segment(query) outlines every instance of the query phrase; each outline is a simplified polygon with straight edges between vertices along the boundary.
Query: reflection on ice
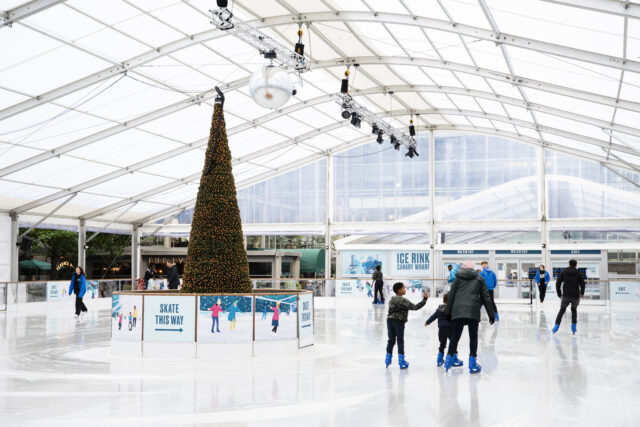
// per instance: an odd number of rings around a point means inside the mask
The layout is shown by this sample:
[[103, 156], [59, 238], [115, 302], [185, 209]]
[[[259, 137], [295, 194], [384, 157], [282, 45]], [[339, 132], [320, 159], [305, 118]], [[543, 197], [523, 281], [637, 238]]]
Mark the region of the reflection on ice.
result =
[[434, 310], [438, 301], [430, 301], [424, 311], [411, 314], [406, 329], [407, 358], [412, 364], [406, 372], [398, 369], [396, 356], [390, 368], [384, 369], [384, 357], [386, 308], [364, 303], [316, 299], [316, 345], [292, 355], [218, 360], [154, 360], [111, 356], [109, 342], [111, 330], [110, 307], [94, 304], [83, 322], [73, 322], [72, 307], [45, 305], [27, 312], [0, 314], [0, 417], [3, 425], [22, 425], [45, 421], [49, 423], [107, 425], [197, 425], [239, 423], [246, 425], [335, 425], [400, 426], [549, 425], [555, 424], [608, 425], [631, 425], [639, 418], [640, 374], [634, 369], [640, 358], [640, 312], [599, 307], [580, 307], [578, 335], [572, 336], [568, 326], [552, 336], [549, 331], [558, 307], [550, 302], [540, 309], [527, 306], [500, 306], [501, 320], [493, 327], [483, 320], [479, 332], [479, 361], [483, 367], [483, 373], [471, 377], [467, 368], [468, 337], [464, 334], [459, 347], [465, 366], [448, 372], [436, 367], [437, 327], [424, 327], [425, 316]]

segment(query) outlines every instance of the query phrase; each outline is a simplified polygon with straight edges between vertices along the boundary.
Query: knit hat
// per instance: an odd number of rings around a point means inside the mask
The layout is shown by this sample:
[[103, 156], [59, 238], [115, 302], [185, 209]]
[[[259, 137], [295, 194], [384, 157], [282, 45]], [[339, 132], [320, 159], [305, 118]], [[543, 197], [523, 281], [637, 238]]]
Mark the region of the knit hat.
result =
[[475, 262], [470, 260], [466, 260], [468, 261], [464, 261], [461, 268], [464, 269], [475, 269]]

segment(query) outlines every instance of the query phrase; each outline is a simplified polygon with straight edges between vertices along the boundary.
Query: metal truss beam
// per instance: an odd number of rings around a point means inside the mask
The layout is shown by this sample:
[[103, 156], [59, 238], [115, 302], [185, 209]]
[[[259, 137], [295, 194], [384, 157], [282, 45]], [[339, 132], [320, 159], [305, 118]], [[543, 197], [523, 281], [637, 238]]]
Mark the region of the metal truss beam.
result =
[[[104, 130], [87, 136], [66, 144], [44, 152], [8, 166], [4, 168], [0, 169], [0, 177], [5, 176], [31, 166], [93, 143], [149, 122], [192, 106], [200, 104], [216, 96], [214, 88], [189, 98], [161, 108], [135, 118], [127, 122], [113, 126]], [[229, 90], [246, 84], [246, 79], [241, 79], [223, 86], [222, 89]]]
[[[293, 23], [347, 21], [407, 25], [435, 29], [469, 37], [546, 53], [614, 68], [640, 72], [640, 62], [615, 57], [516, 36], [503, 33], [496, 37], [493, 31], [451, 22], [430, 18], [397, 14], [370, 12], [320, 12], [296, 15], [275, 16], [247, 22], [257, 29], [284, 25]], [[111, 67], [4, 109], [0, 111], [0, 120], [4, 119], [64, 96], [174, 52], [227, 35], [215, 28], [173, 42], [130, 59], [117, 66]]]
[[640, 102], [621, 100], [617, 98], [579, 90], [519, 76], [513, 78], [511, 74], [473, 66], [435, 59], [406, 57], [402, 56], [364, 56], [360, 57], [339, 58], [328, 60], [312, 61], [312, 68], [326, 68], [352, 65], [357, 64], [361, 65], [374, 64], [426, 67], [464, 73], [514, 85], [546, 92], [604, 105], [621, 108], [640, 113]]
[[67, 0], [34, 0], [27, 3], [0, 14], [0, 28], [7, 26], [11, 27], [12, 24], [49, 8], [58, 4], [64, 3]]

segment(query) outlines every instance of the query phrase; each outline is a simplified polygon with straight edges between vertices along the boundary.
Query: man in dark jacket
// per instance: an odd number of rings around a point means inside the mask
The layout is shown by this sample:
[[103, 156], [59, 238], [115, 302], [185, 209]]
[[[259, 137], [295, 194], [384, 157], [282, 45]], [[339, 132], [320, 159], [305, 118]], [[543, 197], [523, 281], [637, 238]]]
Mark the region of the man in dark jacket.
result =
[[554, 334], [558, 331], [562, 318], [564, 315], [567, 307], [571, 304], [572, 322], [571, 328], [574, 335], [577, 331], [577, 306], [579, 305], [580, 299], [584, 297], [585, 289], [585, 281], [580, 271], [576, 267], [578, 263], [573, 259], [569, 261], [569, 267], [562, 270], [557, 279], [556, 284], [557, 297], [561, 298], [561, 307], [556, 318], [555, 326], [552, 331]]
[[176, 264], [170, 261], [167, 261], [168, 273], [167, 272], [168, 289], [178, 289], [180, 283], [179, 280], [179, 276]]
[[481, 366], [477, 364], [478, 330], [481, 306], [484, 305], [489, 317], [490, 325], [495, 321], [493, 308], [487, 288], [483, 280], [474, 269], [476, 264], [472, 261], [465, 261], [457, 274], [450, 291], [446, 311], [448, 317], [452, 319], [453, 329], [452, 336], [445, 361], [446, 371], [452, 366], [462, 366], [462, 364], [454, 365], [454, 357], [457, 351], [457, 346], [465, 325], [468, 326], [470, 341], [469, 370], [471, 374], [481, 372]]

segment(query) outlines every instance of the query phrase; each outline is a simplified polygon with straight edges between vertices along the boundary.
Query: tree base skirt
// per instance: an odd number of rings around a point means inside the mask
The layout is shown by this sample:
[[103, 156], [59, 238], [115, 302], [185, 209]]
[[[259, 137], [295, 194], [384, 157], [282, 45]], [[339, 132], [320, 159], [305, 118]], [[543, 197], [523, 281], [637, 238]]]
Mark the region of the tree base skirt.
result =
[[171, 290], [167, 291], [139, 291], [117, 292], [112, 295], [112, 326], [111, 349], [114, 356], [160, 359], [192, 358], [199, 359], [229, 359], [240, 357], [289, 355], [314, 344], [314, 325], [313, 292], [305, 290], [255, 290], [250, 293], [216, 294], [189, 294]]

